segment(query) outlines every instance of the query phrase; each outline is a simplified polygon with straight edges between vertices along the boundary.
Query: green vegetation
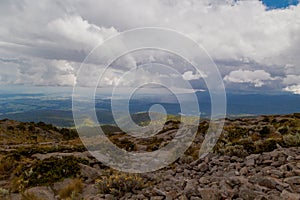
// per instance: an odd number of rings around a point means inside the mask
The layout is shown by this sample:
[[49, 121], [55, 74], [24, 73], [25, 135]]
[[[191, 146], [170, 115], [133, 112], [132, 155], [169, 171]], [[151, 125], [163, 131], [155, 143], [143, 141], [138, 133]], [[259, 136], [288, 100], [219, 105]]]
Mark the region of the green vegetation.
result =
[[127, 192], [132, 192], [135, 190], [139, 190], [147, 186], [143, 178], [139, 175], [135, 174], [131, 174], [113, 171], [111, 170], [106, 170], [100, 178], [95, 181], [98, 186], [100, 193], [105, 194], [111, 194], [117, 197], [121, 197], [122, 196]]
[[20, 159], [13, 156], [9, 155], [6, 156], [2, 156], [0, 160], [0, 179], [3, 179], [8, 178], [13, 171], [17, 165], [17, 161]]
[[[80, 199], [84, 185], [82, 180], [87, 181], [80, 174], [80, 163], [89, 165], [88, 161], [80, 158], [71, 156], [57, 157], [56, 156], [66, 154], [53, 154], [57, 155], [53, 157], [33, 154], [45, 154], [57, 152], [69, 153], [76, 152], [80, 155], [87, 156], [85, 153], [81, 154], [79, 152], [87, 151], [74, 129], [58, 128], [41, 122], [37, 123], [24, 123], [7, 120], [0, 120], [0, 137], [1, 141], [0, 158], [0, 180], [4, 180], [11, 183], [8, 187], [0, 188], [0, 199], [8, 199], [11, 192], [17, 192], [22, 193], [22, 199], [37, 199], [35, 195], [30, 193], [23, 193], [29, 188], [39, 186], [49, 186], [54, 187], [54, 183], [61, 181], [66, 178], [72, 178], [73, 180], [70, 184], [54, 192], [62, 199]], [[266, 152], [271, 151], [279, 147], [291, 147], [300, 146], [300, 117], [293, 115], [276, 116], [265, 116], [257, 118], [244, 118], [232, 120], [227, 119], [222, 133], [213, 150], [216, 154], [243, 157], [250, 155], [248, 154]], [[123, 132], [117, 127], [109, 125], [102, 126], [107, 137], [120, 148], [130, 151], [154, 151], [161, 148], [166, 145], [174, 138], [177, 129], [182, 125], [177, 119], [167, 121], [162, 129], [154, 136], [147, 138], [136, 138]], [[101, 194], [111, 194], [118, 198], [128, 192], [139, 190], [152, 183], [146, 182], [141, 175], [122, 173], [111, 170], [104, 170], [101, 166], [102, 174], [98, 179], [98, 172], [90, 181], [97, 179], [96, 184]], [[192, 144], [181, 158], [169, 167], [184, 163], [189, 163], [198, 158], [200, 148], [203, 141], [207, 134], [210, 121], [206, 120], [202, 120], [199, 125], [192, 128], [198, 131]], [[102, 140], [96, 142], [93, 136], [97, 135], [97, 127], [88, 127], [86, 138], [91, 140], [91, 146], [98, 150], [100, 144], [104, 152], [113, 150], [111, 148], [104, 146], [108, 144]], [[91, 165], [95, 164], [92, 158], [88, 157]], [[120, 156], [120, 160], [124, 158]]]
[[77, 198], [80, 193], [82, 193], [83, 189], [83, 184], [81, 179], [76, 178], [68, 185], [64, 188], [59, 191], [59, 197], [62, 199], [70, 199], [72, 200]]
[[0, 198], [4, 200], [8, 199], [6, 200], [8, 200], [9, 192], [9, 190], [5, 189], [0, 187]]
[[27, 188], [36, 186], [47, 185], [51, 185], [56, 182], [63, 180], [65, 178], [75, 177], [79, 174], [80, 170], [79, 163], [88, 164], [88, 161], [84, 160], [85, 159], [78, 158], [71, 156], [59, 158], [52, 157], [44, 160], [39, 160], [35, 161], [29, 165], [29, 163], [20, 164], [14, 171], [14, 177], [12, 185], [14, 191], [22, 191]]
[[223, 154], [231, 156], [236, 156], [243, 157], [253, 153], [257, 153], [268, 152], [278, 148], [278, 146], [287, 147], [300, 146], [300, 122], [299, 118], [298, 118], [291, 115], [287, 116], [264, 116], [263, 120], [251, 119], [244, 119], [242, 123], [238, 124], [233, 124], [225, 126], [222, 134], [218, 141], [217, 145], [214, 147], [214, 151], [217, 153]]

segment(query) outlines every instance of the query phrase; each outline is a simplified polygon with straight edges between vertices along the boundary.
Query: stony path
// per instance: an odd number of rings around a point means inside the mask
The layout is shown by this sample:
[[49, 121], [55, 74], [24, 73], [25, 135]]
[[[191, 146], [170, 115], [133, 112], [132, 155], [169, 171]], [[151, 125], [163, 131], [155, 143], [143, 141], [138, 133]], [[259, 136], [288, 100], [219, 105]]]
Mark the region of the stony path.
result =
[[[228, 199], [247, 200], [300, 200], [300, 147], [293, 147], [289, 148], [280, 148], [273, 151], [260, 154], [252, 154], [245, 158], [232, 157], [209, 154], [203, 159], [189, 163], [184, 162], [182, 159], [167, 168], [152, 173], [142, 174], [142, 178], [154, 184], [141, 190], [126, 194], [120, 198], [116, 198], [110, 194], [100, 194], [93, 180], [102, 173], [103, 168], [96, 165], [93, 168], [85, 165], [81, 165], [81, 174], [85, 179], [83, 192], [80, 196], [80, 199], [90, 200], [111, 199], [129, 199], [140, 200], [144, 199], [155, 200], [173, 200], [171, 199], [192, 200], [224, 200]], [[60, 199], [52, 191], [53, 188], [59, 189], [59, 188], [68, 184], [71, 180], [66, 179], [65, 181], [55, 184], [52, 189], [44, 186], [29, 189], [28, 192], [36, 194], [36, 196], [52, 200]], [[20, 199], [20, 194], [12, 194], [10, 199]], [[84, 156], [87, 152], [82, 153], [78, 153], [78, 157]]]
[[[228, 199], [261, 200], [265, 199], [270, 200], [300, 200], [300, 148], [298, 148], [278, 149], [268, 153], [256, 154], [252, 154], [244, 159], [236, 157], [218, 156], [210, 154], [205, 158], [191, 164], [177, 164], [177, 168], [164, 171], [156, 172], [154, 176], [163, 178], [158, 184], [139, 192], [137, 195], [128, 194], [122, 199], [194, 199], [215, 200]], [[154, 174], [148, 174], [150, 178]]]

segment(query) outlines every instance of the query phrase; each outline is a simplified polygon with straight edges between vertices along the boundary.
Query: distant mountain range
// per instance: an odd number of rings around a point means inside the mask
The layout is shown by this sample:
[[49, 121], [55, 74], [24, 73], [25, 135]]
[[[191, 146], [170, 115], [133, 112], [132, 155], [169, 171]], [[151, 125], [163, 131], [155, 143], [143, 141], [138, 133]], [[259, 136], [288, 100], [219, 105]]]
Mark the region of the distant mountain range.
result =
[[[0, 94], [0, 119], [8, 118], [20, 121], [28, 122], [32, 121], [37, 122], [41, 121], [63, 127], [70, 127], [74, 126], [72, 111], [72, 101], [71, 97], [54, 96], [50, 96], [40, 93], [42, 94]], [[300, 95], [293, 95], [289, 94], [285, 95], [244, 94], [227, 94], [227, 114], [230, 118], [262, 115], [281, 114], [286, 114], [300, 112]], [[168, 114], [173, 115], [177, 115], [181, 113], [179, 102], [173, 101], [168, 101], [169, 97], [161, 95], [154, 98], [150, 98], [146, 96], [140, 96], [129, 101], [129, 110], [131, 114], [140, 113], [144, 113], [143, 120], [148, 117], [147, 112], [152, 105], [159, 104], [163, 106]], [[114, 124], [114, 119], [111, 110], [111, 100], [108, 98], [100, 98], [96, 100], [96, 108], [98, 119], [101, 124]], [[209, 93], [205, 92], [196, 92], [199, 102], [200, 110], [202, 119], [210, 117], [210, 112], [211, 106]], [[120, 113], [124, 112], [126, 101], [121, 98], [116, 100], [118, 107]], [[189, 103], [189, 99], [187, 97], [184, 103]], [[188, 113], [191, 115], [200, 115], [197, 113]]]

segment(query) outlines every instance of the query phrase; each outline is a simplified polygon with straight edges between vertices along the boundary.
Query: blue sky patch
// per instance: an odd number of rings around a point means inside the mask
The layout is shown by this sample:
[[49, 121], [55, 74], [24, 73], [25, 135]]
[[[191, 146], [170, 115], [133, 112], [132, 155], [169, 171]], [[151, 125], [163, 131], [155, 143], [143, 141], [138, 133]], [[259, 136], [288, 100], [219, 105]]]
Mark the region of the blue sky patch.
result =
[[262, 1], [268, 8], [269, 9], [277, 9], [286, 8], [292, 5], [297, 5], [299, 2], [299, 0], [262, 0]]

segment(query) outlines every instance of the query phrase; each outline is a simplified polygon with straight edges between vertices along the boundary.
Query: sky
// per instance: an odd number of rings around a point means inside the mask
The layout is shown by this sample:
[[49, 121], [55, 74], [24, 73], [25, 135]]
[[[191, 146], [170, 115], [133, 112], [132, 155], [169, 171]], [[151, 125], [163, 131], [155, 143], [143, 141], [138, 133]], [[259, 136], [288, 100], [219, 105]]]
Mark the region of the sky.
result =
[[[239, 1], [233, 0], [122, 0], [88, 0], [84, 1], [76, 0], [43, 0], [39, 1], [19, 0], [0, 1], [0, 88], [13, 88], [12, 85], [21, 85], [59, 87], [73, 86], [74, 82], [79, 83], [77, 73], [82, 61], [96, 45], [100, 44], [108, 38], [130, 29], [142, 27], [159, 27], [172, 29], [184, 34], [203, 46], [219, 68], [222, 77], [227, 90], [243, 92], [300, 94], [300, 6], [296, 0], [283, 1], [275, 0], [243, 0]], [[196, 83], [201, 76], [205, 76], [205, 72], [198, 74], [172, 54], [145, 51], [139, 54], [126, 55], [114, 62], [114, 67], [108, 71], [102, 85], [110, 88], [119, 83], [118, 80], [130, 67], [153, 61], [173, 65], [180, 70], [183, 79], [191, 82], [194, 88], [203, 90], [203, 82]], [[82, 86], [90, 87], [91, 80], [97, 79], [92, 72], [104, 66], [87, 63], [88, 75], [86, 79], [81, 81]], [[180, 87], [177, 80], [178, 76], [173, 75], [171, 80], [162, 75], [154, 77], [162, 83], [167, 82], [175, 87]], [[144, 70], [139, 70], [139, 80], [152, 79], [151, 72]], [[123, 81], [124, 87], [130, 87], [132, 78]]]
[[297, 5], [299, 2], [299, 0], [262, 0], [263, 3], [270, 9], [275, 9], [286, 8], [290, 6], [291, 5]]

